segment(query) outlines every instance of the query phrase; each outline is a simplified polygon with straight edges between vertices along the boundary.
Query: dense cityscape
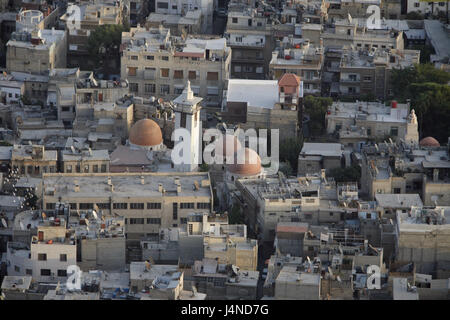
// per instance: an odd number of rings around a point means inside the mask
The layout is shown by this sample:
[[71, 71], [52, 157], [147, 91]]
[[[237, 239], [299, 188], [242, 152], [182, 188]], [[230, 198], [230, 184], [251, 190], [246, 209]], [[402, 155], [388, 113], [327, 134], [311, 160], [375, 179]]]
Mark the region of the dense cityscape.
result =
[[[449, 1], [435, 2], [417, 0], [131, 0], [0, 0], [0, 303], [12, 300], [253, 300], [253, 314], [269, 314], [270, 300], [450, 300], [450, 46]], [[190, 303], [179, 315], [239, 314], [247, 309], [198, 309]]]

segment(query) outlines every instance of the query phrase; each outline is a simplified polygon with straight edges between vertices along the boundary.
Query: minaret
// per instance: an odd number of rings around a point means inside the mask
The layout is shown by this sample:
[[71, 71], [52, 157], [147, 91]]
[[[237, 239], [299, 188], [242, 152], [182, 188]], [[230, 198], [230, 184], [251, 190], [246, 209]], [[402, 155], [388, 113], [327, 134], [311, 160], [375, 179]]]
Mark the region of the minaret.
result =
[[407, 124], [405, 138], [405, 142], [408, 144], [418, 145], [419, 141], [418, 124], [417, 117], [413, 108], [407, 118]]
[[186, 172], [193, 171], [197, 171], [200, 159], [201, 149], [201, 125], [200, 112], [201, 108], [200, 103], [203, 99], [195, 96], [191, 89], [190, 82], [189, 80], [180, 96], [173, 100], [175, 106], [174, 110], [175, 114], [175, 129], [184, 128], [188, 130], [190, 134], [190, 154], [189, 156], [190, 162], [185, 164], [175, 165], [176, 170]]

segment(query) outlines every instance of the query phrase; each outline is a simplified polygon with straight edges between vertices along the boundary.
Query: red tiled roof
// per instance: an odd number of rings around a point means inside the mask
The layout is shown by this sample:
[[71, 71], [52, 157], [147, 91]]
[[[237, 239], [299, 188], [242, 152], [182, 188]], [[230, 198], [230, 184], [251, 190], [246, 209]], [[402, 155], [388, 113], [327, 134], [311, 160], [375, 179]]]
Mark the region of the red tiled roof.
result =
[[287, 73], [283, 75], [279, 81], [279, 86], [296, 86], [296, 87], [300, 85], [300, 77], [299, 77], [296, 75], [291, 73]]

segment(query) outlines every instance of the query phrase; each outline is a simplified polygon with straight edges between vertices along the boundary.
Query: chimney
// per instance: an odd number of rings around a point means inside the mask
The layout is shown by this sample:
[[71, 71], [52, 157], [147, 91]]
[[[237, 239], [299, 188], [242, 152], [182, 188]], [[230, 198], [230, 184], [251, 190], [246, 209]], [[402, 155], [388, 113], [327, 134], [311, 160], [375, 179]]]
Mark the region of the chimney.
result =
[[163, 192], [163, 188], [161, 182], [158, 186], [158, 191], [162, 193]]
[[107, 182], [108, 185], [112, 185], [111, 177], [109, 175]]
[[78, 192], [80, 191], [80, 187], [78, 181], [79, 180], [74, 180], [74, 192]]
[[140, 177], [141, 183], [141, 185], [144, 185], [145, 183], [144, 176], [142, 176]]
[[177, 193], [180, 194], [181, 192], [181, 185], [177, 185]]

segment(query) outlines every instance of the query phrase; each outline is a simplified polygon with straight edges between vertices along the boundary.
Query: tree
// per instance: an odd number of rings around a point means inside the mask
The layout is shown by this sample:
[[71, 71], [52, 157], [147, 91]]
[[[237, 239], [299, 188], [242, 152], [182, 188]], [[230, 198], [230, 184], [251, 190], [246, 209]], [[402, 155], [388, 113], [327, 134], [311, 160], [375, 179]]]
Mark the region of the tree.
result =
[[415, 109], [419, 122], [419, 129], [422, 137], [430, 135], [441, 141], [446, 141], [450, 134], [448, 123], [450, 123], [450, 105], [448, 102], [450, 98], [450, 88], [447, 84], [450, 80], [450, 74], [442, 70], [436, 69], [432, 64], [421, 64], [406, 68], [393, 70], [391, 79], [392, 87], [395, 98], [401, 102], [405, 102], [407, 98], [411, 100], [411, 108]]
[[290, 165], [292, 170], [297, 171], [298, 163], [298, 157], [303, 145], [303, 141], [298, 137], [295, 137], [284, 140], [280, 143], [279, 150], [280, 163], [283, 162], [288, 162]]
[[229, 217], [229, 224], [243, 224], [245, 223], [244, 218], [244, 216], [239, 205], [238, 204], [234, 204], [228, 217]]
[[343, 168], [338, 168], [330, 169], [328, 173], [327, 172], [327, 176], [332, 177], [333, 177], [336, 182], [353, 182], [358, 181], [361, 177], [361, 169], [359, 165], [354, 165], [354, 166]]
[[328, 107], [332, 105], [333, 101], [331, 98], [317, 97], [311, 96], [307, 96], [304, 100], [305, 113], [310, 116], [309, 127], [312, 135], [320, 135], [324, 133], [325, 125], [325, 115], [328, 109]]
[[128, 26], [120, 25], [108, 24], [106, 25], [101, 25], [95, 28], [95, 29], [89, 36], [87, 45], [89, 54], [93, 60], [96, 64], [101, 66], [102, 70], [107, 70], [106, 66], [107, 66], [106, 62], [115, 59], [120, 63], [120, 56], [119, 52], [121, 41], [122, 36], [122, 32], [127, 31]]
[[415, 11], [411, 11], [413, 12], [409, 12], [406, 16], [406, 20], [422, 20], [424, 19], [423, 15]]

